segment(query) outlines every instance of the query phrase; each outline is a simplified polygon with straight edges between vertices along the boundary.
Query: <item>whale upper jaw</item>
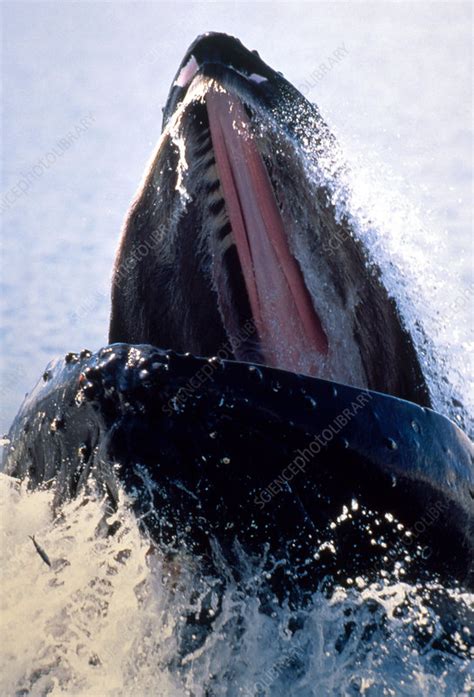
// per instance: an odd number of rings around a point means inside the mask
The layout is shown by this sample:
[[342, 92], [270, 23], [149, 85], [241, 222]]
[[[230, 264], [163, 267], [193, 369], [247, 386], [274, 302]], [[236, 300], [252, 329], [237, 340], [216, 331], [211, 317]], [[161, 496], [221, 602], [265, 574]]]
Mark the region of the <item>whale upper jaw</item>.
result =
[[163, 113], [163, 129], [177, 109], [180, 102], [182, 102], [190, 85], [197, 74], [216, 80], [225, 87], [238, 91], [248, 102], [257, 101], [264, 103], [267, 109], [278, 108], [280, 98], [289, 90], [292, 98], [303, 99], [300, 93], [277, 72], [270, 67], [261, 59], [256, 51], [248, 51], [238, 39], [225, 34], [210, 32], [200, 36], [191, 44], [180, 65], [173, 81]]
[[[215, 355], [223, 346], [230, 347], [226, 357], [255, 362], [388, 393], [429, 406], [429, 396], [413, 343], [402, 325], [397, 309], [376, 273], [368, 272], [365, 250], [353, 235], [346, 220], [337, 218], [326, 187], [308, 174], [305, 157], [309, 149], [318, 157], [332, 152], [335, 142], [318, 112], [293, 86], [235, 39], [222, 34], [209, 34], [199, 38], [188, 50], [175, 76], [164, 112], [162, 137], [127, 219], [118, 256], [113, 290], [110, 341], [146, 342], [204, 356]], [[166, 229], [143, 260], [126, 274], [121, 273], [137, 244], [146, 244], [155, 229]]]

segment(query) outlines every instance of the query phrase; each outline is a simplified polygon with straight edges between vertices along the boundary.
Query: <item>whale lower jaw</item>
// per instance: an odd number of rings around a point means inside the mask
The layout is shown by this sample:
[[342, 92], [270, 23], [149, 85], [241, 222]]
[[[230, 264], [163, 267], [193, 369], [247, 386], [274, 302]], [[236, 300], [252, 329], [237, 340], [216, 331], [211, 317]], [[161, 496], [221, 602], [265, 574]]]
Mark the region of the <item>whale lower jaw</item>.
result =
[[115, 509], [124, 489], [138, 520], [155, 543], [211, 559], [214, 542], [234, 567], [236, 543], [250, 556], [284, 561], [282, 576], [275, 563], [273, 582], [279, 593], [291, 592], [295, 599], [313, 591], [321, 580], [329, 576], [344, 583], [347, 578], [362, 575], [368, 579], [388, 570], [402, 558], [407, 582], [438, 577], [473, 589], [474, 519], [472, 444], [452, 422], [432, 411], [392, 397], [266, 367], [180, 355], [150, 346], [114, 344], [94, 353], [69, 354], [49, 366], [32, 392], [27, 396], [9, 432], [3, 465], [5, 473], [26, 480], [31, 488], [52, 487], [56, 512], [70, 498], [95, 490]]

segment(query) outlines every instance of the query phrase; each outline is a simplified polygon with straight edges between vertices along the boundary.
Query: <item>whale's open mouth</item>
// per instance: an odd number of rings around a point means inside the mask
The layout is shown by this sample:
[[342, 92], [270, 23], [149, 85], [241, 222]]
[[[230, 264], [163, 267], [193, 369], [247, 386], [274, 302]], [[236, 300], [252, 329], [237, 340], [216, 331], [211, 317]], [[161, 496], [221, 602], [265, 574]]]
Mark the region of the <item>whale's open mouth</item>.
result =
[[325, 176], [314, 175], [322, 161], [331, 161], [338, 149], [318, 111], [288, 81], [235, 39], [220, 33], [199, 37], [186, 54], [176, 74], [165, 107], [161, 139], [126, 221], [115, 269], [110, 330], [110, 342], [148, 343], [202, 356], [220, 355], [230, 359], [252, 362], [384, 392], [429, 405], [427, 389], [412, 340], [404, 328], [394, 300], [388, 294], [376, 269], [368, 267], [365, 246], [357, 239], [345, 213], [336, 212]]
[[[205, 75], [204, 86], [188, 117], [200, 121], [198, 157], [204, 153], [213, 166], [214, 180], [209, 182], [208, 193], [212, 200], [210, 207], [212, 215], [220, 214], [222, 223], [218, 232], [219, 240], [213, 251], [213, 275], [222, 321], [236, 358], [243, 360], [253, 359], [274, 367], [319, 376], [329, 349], [328, 338], [314, 305], [299, 264], [290, 250], [288, 235], [268, 169], [254, 133], [254, 116], [252, 106], [240, 96], [242, 82], [247, 82], [250, 89], [269, 81], [265, 76], [236, 70], [232, 65], [218, 64], [218, 77], [210, 77], [217, 64], [211, 60], [200, 63], [191, 53], [179, 71], [174, 84], [183, 100], [191, 84]], [[240, 89], [224, 88], [225, 77], [233, 78], [237, 71]], [[242, 327], [251, 318], [255, 333], [250, 342]], [[187, 165], [190, 169], [195, 166], [191, 150]]]
[[320, 320], [314, 308], [298, 264], [290, 251], [282, 219], [266, 167], [252, 136], [250, 120], [242, 103], [237, 97], [223, 91], [210, 90], [205, 97], [216, 166], [231, 227], [228, 233], [235, 244], [255, 326], [257, 330], [264, 362], [269, 365], [295, 371], [304, 363], [309, 372], [317, 372], [318, 357], [327, 355], [328, 341]]

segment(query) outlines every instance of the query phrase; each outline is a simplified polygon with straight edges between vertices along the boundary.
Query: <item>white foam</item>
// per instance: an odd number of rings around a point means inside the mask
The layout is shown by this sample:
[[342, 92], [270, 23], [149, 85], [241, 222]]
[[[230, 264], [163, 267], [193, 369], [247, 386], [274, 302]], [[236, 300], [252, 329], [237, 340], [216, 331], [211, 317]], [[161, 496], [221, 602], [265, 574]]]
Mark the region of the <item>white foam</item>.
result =
[[[2, 563], [1, 592], [2, 641], [0, 651], [0, 693], [8, 695], [87, 697], [139, 697], [154, 694], [170, 697], [228, 695], [325, 697], [342, 694], [431, 696], [467, 695], [472, 687], [468, 661], [440, 651], [433, 645], [438, 629], [436, 618], [422, 604], [422, 590], [396, 580], [365, 584], [356, 579], [354, 590], [339, 589], [330, 600], [316, 592], [311, 606], [300, 614], [276, 605], [272, 615], [263, 614], [255, 592], [261, 581], [259, 569], [248, 567], [248, 583], [245, 592], [231, 582], [220, 598], [212, 579], [203, 578], [187, 555], [170, 564], [140, 536], [135, 519], [122, 503], [116, 516], [123, 526], [114, 536], [102, 537], [96, 531], [104, 513], [100, 500], [78, 501], [66, 505], [63, 519], [53, 522], [51, 512], [52, 493], [29, 493], [4, 476], [0, 477], [0, 506]], [[199, 624], [193, 625], [186, 619], [200, 613], [206, 607], [214, 617], [213, 630], [203, 642], [198, 640]], [[417, 650], [413, 636], [415, 628], [424, 627], [433, 635], [423, 651]], [[47, 553], [53, 568], [44, 564], [28, 536], [33, 534]], [[457, 595], [457, 603], [472, 603], [474, 597]], [[292, 633], [289, 626], [299, 618], [304, 624]], [[183, 651], [185, 641], [192, 647]]]

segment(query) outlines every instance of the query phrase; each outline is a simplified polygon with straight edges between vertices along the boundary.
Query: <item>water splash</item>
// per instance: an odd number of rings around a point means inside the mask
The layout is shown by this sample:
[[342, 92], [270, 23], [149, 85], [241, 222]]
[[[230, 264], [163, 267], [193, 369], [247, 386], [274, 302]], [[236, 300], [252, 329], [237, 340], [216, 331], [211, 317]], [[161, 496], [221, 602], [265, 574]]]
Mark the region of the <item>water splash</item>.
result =
[[[19, 697], [34, 696], [103, 697], [156, 694], [173, 697], [230, 697], [368, 695], [442, 696], [471, 694], [474, 686], [472, 667], [462, 634], [470, 629], [461, 627], [455, 650], [444, 648], [439, 617], [425, 601], [426, 590], [387, 576], [370, 583], [358, 577], [350, 587], [316, 592], [307, 608], [296, 610], [262, 597], [261, 568], [248, 563], [244, 582], [236, 582], [232, 569], [223, 565], [219, 579], [203, 576], [197, 561], [185, 553], [172, 557], [166, 551], [155, 548], [139, 531], [137, 522], [123, 500], [115, 514], [109, 518], [104, 502], [89, 496], [67, 504], [55, 521], [51, 515], [52, 492], [30, 491], [4, 475], [0, 478], [2, 598], [1, 693]], [[450, 590], [450, 599], [459, 611], [474, 601], [474, 596]], [[28, 536], [33, 534], [52, 562], [49, 568], [38, 554]]]
[[[406, 195], [404, 182], [379, 160], [376, 154], [351, 148], [346, 142], [342, 148], [329, 130], [310, 109], [290, 102], [280, 108], [286, 111], [286, 121], [294, 122], [298, 143], [294, 145], [299, 156], [304, 155], [306, 173], [316, 186], [322, 186], [327, 190], [338, 221], [347, 221], [352, 235], [363, 243], [368, 255], [368, 273], [380, 269], [383, 283], [397, 304], [403, 323], [413, 338], [432, 396], [434, 408], [453, 420], [470, 434], [474, 434], [474, 390], [466, 376], [473, 357], [472, 318], [473, 283], [464, 288], [461, 283], [462, 267], [449, 255], [450, 263], [446, 265], [446, 231], [428, 228], [429, 213], [418, 210]], [[275, 137], [286, 139], [286, 135], [280, 132]]]

